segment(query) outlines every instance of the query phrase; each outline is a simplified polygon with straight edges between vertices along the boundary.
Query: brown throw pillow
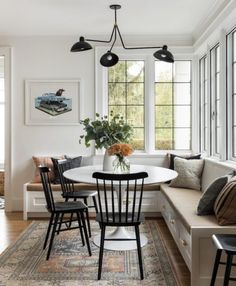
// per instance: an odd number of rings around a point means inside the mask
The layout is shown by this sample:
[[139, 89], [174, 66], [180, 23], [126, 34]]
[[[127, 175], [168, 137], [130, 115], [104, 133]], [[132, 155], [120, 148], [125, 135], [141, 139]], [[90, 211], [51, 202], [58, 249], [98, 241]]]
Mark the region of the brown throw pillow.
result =
[[225, 186], [220, 193], [217, 198], [214, 205], [214, 211], [219, 225], [231, 225], [236, 224], [236, 176], [234, 176]]
[[[54, 167], [53, 168], [53, 163], [51, 159], [51, 157], [47, 157], [43, 156], [39, 157], [33, 156], [32, 158], [34, 162], [36, 169], [35, 168], [35, 173], [34, 177], [32, 181], [32, 183], [41, 183], [41, 181], [40, 172], [38, 167], [41, 166], [47, 166], [51, 171], [49, 175], [50, 181], [53, 182], [55, 178]], [[61, 156], [57, 158], [63, 159], [64, 157], [65, 156]]]

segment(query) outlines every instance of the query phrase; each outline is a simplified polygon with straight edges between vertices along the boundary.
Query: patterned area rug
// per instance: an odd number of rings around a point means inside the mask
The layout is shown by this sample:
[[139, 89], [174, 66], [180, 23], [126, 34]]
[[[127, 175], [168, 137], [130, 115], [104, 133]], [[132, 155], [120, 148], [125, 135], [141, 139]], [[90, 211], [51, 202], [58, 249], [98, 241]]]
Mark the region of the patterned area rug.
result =
[[[78, 229], [61, 233], [55, 238], [53, 247], [49, 261], [45, 260], [47, 250], [43, 251], [42, 247], [47, 226], [47, 222], [33, 222], [20, 237], [15, 244], [8, 248], [0, 257], [0, 285], [21, 286], [42, 286], [81, 286], [109, 286], [113, 285], [132, 286], [140, 285], [149, 286], [172, 286], [179, 285], [176, 279], [169, 260], [159, 232], [157, 223], [153, 220], [148, 220], [141, 227], [141, 232], [145, 234], [148, 238], [148, 244], [142, 248], [145, 280], [140, 281], [138, 261], [136, 250], [128, 251], [104, 251], [102, 279], [97, 282], [98, 256], [99, 248], [93, 244], [91, 239], [92, 256], [88, 257], [87, 248], [82, 246]], [[96, 222], [91, 222], [93, 236], [100, 232]]]

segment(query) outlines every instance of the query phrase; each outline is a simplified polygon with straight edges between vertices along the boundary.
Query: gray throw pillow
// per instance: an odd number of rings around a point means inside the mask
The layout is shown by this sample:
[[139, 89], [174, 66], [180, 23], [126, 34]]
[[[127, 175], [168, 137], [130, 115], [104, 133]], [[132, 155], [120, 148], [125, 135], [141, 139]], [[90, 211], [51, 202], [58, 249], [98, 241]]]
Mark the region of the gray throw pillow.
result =
[[66, 155], [65, 156], [65, 157], [69, 162], [70, 160], [71, 168], [77, 168], [81, 166], [82, 158], [82, 156], [74, 157], [70, 157]]
[[169, 186], [172, 187], [179, 187], [192, 189], [199, 190], [201, 189], [201, 183], [200, 185], [201, 176], [204, 164], [204, 160], [202, 159], [198, 159], [188, 160], [176, 157], [174, 160], [174, 168], [178, 175], [175, 179], [172, 180]]
[[214, 204], [219, 194], [224, 187], [232, 176], [230, 175], [226, 175], [221, 177], [220, 177], [213, 181], [203, 194], [199, 202], [197, 209], [197, 214], [200, 215], [207, 215], [214, 214]]

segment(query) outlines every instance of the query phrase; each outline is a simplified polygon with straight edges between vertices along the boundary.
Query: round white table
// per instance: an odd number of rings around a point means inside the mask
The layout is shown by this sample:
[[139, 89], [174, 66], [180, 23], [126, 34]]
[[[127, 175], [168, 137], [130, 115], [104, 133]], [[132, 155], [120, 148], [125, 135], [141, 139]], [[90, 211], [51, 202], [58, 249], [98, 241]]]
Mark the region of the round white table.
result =
[[[145, 185], [165, 182], [173, 179], [178, 176], [177, 172], [167, 168], [145, 165], [130, 165], [130, 173], [135, 173], [144, 171], [148, 173], [148, 178], [145, 178], [144, 183]], [[92, 174], [98, 171], [103, 173], [102, 165], [91, 165], [93, 166], [88, 166], [71, 169], [63, 173], [66, 178], [74, 181], [83, 183], [96, 184], [96, 179], [92, 178]], [[136, 241], [130, 240], [132, 241], [116, 241], [105, 241], [104, 248], [111, 250], [131, 250], [137, 248]], [[135, 233], [133, 232], [127, 231], [125, 227], [117, 227], [114, 231], [106, 234], [106, 238], [135, 238]], [[141, 242], [141, 246], [147, 245], [147, 239], [145, 235], [141, 234], [140, 237]], [[98, 246], [100, 246], [100, 235], [98, 235], [93, 238], [93, 242]]]

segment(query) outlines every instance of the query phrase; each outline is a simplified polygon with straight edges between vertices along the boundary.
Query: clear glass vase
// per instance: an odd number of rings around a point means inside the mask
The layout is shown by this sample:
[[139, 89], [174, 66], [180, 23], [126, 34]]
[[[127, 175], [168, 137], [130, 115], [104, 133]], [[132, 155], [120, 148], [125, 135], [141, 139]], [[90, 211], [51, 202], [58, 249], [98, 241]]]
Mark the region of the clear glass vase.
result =
[[129, 173], [130, 171], [130, 161], [126, 158], [128, 157], [119, 157], [117, 155], [113, 162], [113, 169], [114, 173], [119, 174], [125, 173]]

